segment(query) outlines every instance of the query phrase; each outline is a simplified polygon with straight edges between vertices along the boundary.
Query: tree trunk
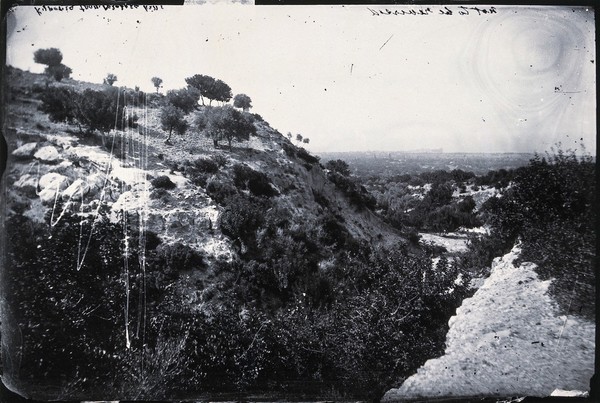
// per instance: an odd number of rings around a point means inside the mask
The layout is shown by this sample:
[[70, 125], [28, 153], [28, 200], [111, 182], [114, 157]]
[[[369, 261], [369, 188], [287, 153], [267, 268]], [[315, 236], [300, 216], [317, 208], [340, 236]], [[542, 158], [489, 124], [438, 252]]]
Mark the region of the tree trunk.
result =
[[215, 139], [213, 139], [213, 141], [215, 149], [218, 149], [218, 141], [215, 137]]
[[230, 138], [228, 140], [229, 146], [229, 150], [231, 153], [232, 149], [232, 139]]
[[171, 134], [172, 136], [172, 128], [173, 130], [172, 126], [169, 130], [169, 134], [167, 140], [166, 139], [165, 144], [170, 144]]

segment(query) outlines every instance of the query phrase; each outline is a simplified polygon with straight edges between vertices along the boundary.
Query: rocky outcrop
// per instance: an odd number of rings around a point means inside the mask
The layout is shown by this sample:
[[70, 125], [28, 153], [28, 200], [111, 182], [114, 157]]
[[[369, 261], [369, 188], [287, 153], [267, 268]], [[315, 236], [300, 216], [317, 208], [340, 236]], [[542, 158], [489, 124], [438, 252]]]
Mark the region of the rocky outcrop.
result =
[[210, 215], [202, 209], [193, 209], [189, 210], [175, 209], [170, 211], [158, 210], [148, 210], [147, 229], [158, 234], [172, 234], [176, 233], [185, 238], [190, 237], [197, 237], [199, 233], [205, 234], [215, 224], [211, 219]]

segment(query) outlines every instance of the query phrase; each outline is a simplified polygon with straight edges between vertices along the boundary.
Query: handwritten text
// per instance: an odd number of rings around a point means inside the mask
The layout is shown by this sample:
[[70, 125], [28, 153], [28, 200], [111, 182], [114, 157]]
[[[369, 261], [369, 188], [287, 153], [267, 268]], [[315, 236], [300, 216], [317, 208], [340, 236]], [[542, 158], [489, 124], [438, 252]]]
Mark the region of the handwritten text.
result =
[[142, 9], [147, 12], [151, 12], [164, 9], [162, 5], [148, 5], [126, 4], [107, 4], [105, 5], [59, 5], [61, 6], [51, 5], [35, 6], [34, 8], [39, 16], [46, 12], [67, 12], [77, 10], [81, 11], [92, 10], [101, 10], [106, 11], [115, 10], [138, 9]]
[[434, 8], [430, 7], [422, 8], [415, 8], [405, 9], [407, 8], [391, 9], [387, 8], [383, 9], [374, 9], [367, 7], [372, 16], [408, 16], [445, 15], [447, 16], [456, 15], [464, 16], [469, 15], [480, 15], [497, 14], [497, 11], [495, 7], [456, 6], [455, 6], [444, 6], [446, 7]]

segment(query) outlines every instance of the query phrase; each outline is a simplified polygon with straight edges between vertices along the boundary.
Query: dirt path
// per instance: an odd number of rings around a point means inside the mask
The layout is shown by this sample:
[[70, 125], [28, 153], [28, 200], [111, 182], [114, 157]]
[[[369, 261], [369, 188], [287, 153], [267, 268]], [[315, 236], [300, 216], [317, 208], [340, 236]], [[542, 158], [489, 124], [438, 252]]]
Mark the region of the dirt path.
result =
[[531, 264], [526, 263], [517, 268], [511, 264], [519, 252], [517, 247], [511, 252], [495, 262], [490, 276], [472, 298], [465, 300], [455, 316], [451, 318], [444, 356], [427, 361], [416, 374], [408, 378], [399, 388], [388, 391], [383, 399], [388, 401], [414, 399], [425, 397], [504, 396], [548, 396], [556, 389], [587, 391], [594, 371], [595, 333], [595, 324], [576, 317], [557, 316], [554, 304], [546, 293], [550, 281], [540, 281]]

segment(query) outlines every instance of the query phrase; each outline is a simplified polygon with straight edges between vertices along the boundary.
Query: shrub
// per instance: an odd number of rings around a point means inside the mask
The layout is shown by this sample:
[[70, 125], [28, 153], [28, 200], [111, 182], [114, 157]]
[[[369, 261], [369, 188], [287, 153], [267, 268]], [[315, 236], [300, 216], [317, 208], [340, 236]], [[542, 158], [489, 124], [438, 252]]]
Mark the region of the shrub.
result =
[[39, 110], [48, 115], [49, 119], [53, 122], [75, 123], [77, 119], [78, 113], [74, 100], [80, 95], [73, 90], [66, 87], [49, 87], [49, 88], [42, 90], [39, 96], [41, 103], [39, 107]]
[[282, 148], [287, 156], [292, 158], [296, 156], [296, 149], [292, 144], [285, 142], [283, 143], [282, 144]]
[[194, 167], [198, 169], [200, 172], [213, 174], [218, 172], [219, 168], [219, 166], [217, 162], [213, 159], [199, 158], [194, 161]]
[[339, 173], [334, 171], [330, 171], [327, 176], [330, 181], [347, 196], [350, 202], [359, 209], [367, 208], [371, 209], [375, 208], [377, 202], [375, 198], [367, 191], [365, 187], [357, 183], [349, 177], [344, 176]]
[[155, 188], [164, 189], [172, 189], [176, 187], [176, 184], [172, 182], [170, 178], [166, 175], [162, 175], [152, 180], [151, 183]]
[[264, 221], [264, 209], [265, 205], [256, 199], [238, 195], [229, 199], [225, 208], [219, 217], [219, 225], [223, 233], [234, 240], [240, 239], [246, 246], [251, 247], [255, 244], [255, 234]]
[[174, 200], [173, 196], [165, 189], [163, 188], [156, 188], [149, 195], [150, 199], [155, 200], [160, 200], [164, 203], [168, 203]]
[[206, 266], [203, 256], [199, 252], [192, 248], [181, 243], [176, 243], [172, 245], [166, 244], [159, 245], [151, 259], [150, 264], [154, 270], [158, 270], [166, 275], [170, 278], [175, 278], [181, 271], [198, 270], [203, 270]]
[[420, 241], [421, 237], [417, 231], [413, 229], [412, 228], [408, 234], [408, 239], [410, 243], [414, 245], [418, 245]]
[[164, 95], [157, 93], [148, 93], [146, 96], [146, 101], [148, 105], [149, 106], [154, 108], [158, 107], [162, 104], [164, 97]]
[[228, 184], [222, 182], [218, 180], [213, 180], [208, 182], [206, 186], [206, 191], [212, 199], [216, 202], [221, 205], [225, 205], [228, 200], [234, 196], [238, 194], [236, 188]]
[[326, 163], [325, 168], [338, 173], [344, 176], [349, 176], [350, 174], [350, 170], [349, 165], [343, 160], [340, 159], [336, 160], [331, 160]]
[[77, 123], [80, 127], [85, 126], [90, 133], [96, 130], [101, 131], [103, 144], [107, 146], [105, 136], [112, 128], [122, 130], [128, 127], [136, 127], [138, 118], [137, 114], [128, 114], [124, 106], [124, 95], [118, 88], [110, 87], [103, 91], [87, 89], [81, 94], [76, 91], [64, 88], [57, 88], [49, 87], [40, 96], [41, 103], [40, 110], [48, 114], [51, 120], [72, 123]]
[[341, 250], [349, 244], [355, 241], [344, 225], [334, 215], [329, 215], [323, 220], [322, 229], [322, 235], [320, 239], [323, 244], [327, 246], [334, 246], [337, 250]]
[[228, 160], [225, 156], [218, 154], [212, 156], [212, 160], [216, 163], [219, 168], [222, 168], [226, 166], [228, 162]]
[[264, 173], [256, 171], [245, 165], [237, 164], [233, 167], [234, 179], [234, 184], [240, 189], [248, 189], [253, 195], [270, 197], [275, 195], [276, 191], [272, 187], [268, 178]]
[[103, 91], [99, 91], [88, 89], [84, 91], [79, 99], [75, 98], [78, 103], [78, 108], [81, 113], [77, 118], [92, 131], [97, 130], [101, 132], [106, 133], [115, 127], [115, 122], [118, 129], [122, 129], [127, 125], [135, 127], [138, 117], [134, 115], [129, 118], [132, 119], [127, 122], [124, 110], [124, 106], [123, 93], [117, 88], [110, 87]]
[[440, 207], [449, 204], [452, 200], [453, 191], [452, 186], [448, 183], [443, 183], [435, 182], [429, 191], [425, 196], [423, 200], [423, 204], [428, 205], [432, 207]]
[[312, 193], [315, 201], [316, 202], [322, 207], [324, 208], [328, 208], [330, 203], [328, 199], [320, 192], [314, 189], [312, 189]]
[[297, 152], [297, 157], [303, 160], [307, 163], [312, 165], [315, 164], [319, 163], [320, 159], [319, 157], [311, 155], [303, 148], [299, 148]]

